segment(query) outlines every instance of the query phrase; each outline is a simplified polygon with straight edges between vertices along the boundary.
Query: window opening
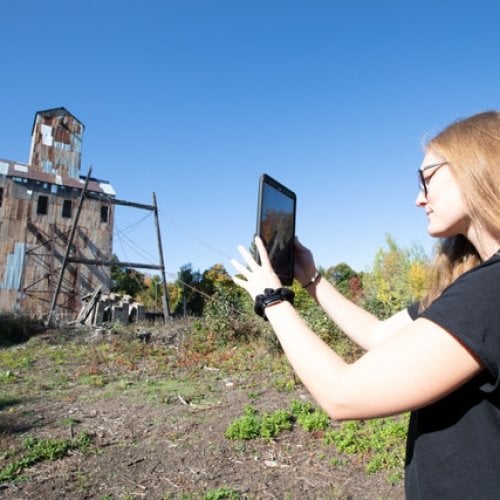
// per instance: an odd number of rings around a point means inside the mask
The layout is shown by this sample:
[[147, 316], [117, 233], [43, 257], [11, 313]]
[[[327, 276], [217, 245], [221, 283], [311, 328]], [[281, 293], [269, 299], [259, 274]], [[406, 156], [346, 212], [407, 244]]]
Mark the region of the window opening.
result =
[[37, 214], [40, 215], [47, 215], [48, 211], [48, 197], [43, 195], [39, 195], [38, 199], [37, 208]]
[[109, 208], [107, 205], [101, 205], [101, 221], [102, 223], [106, 223], [108, 222]]
[[63, 201], [62, 212], [62, 217], [65, 218], [71, 218], [72, 208], [72, 201], [67, 199], [64, 199]]

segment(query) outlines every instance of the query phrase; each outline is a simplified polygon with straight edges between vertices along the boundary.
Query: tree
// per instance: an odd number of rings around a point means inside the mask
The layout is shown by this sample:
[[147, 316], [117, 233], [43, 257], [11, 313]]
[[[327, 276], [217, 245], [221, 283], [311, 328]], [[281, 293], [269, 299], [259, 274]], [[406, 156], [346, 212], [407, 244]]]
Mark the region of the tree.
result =
[[162, 298], [163, 296], [163, 288], [161, 276], [157, 275], [151, 276], [146, 276], [144, 280], [144, 288], [142, 292], [139, 297], [140, 300], [146, 309], [152, 311], [158, 311], [162, 310], [163, 306]]
[[225, 268], [222, 264], [219, 263], [214, 265], [204, 272], [202, 278], [202, 289], [204, 293], [210, 296], [215, 292], [216, 288], [220, 286], [227, 287], [232, 287], [234, 283]]
[[391, 236], [387, 234], [386, 239], [387, 249], [380, 248], [376, 253], [372, 270], [364, 275], [363, 285], [365, 296], [365, 304], [366, 308], [381, 318], [386, 318], [422, 298], [428, 286], [429, 262], [421, 247], [415, 245], [410, 249], [400, 248]]
[[334, 283], [337, 290], [349, 299], [357, 301], [360, 297], [362, 293], [362, 274], [355, 272], [347, 263], [340, 263], [331, 267], [330, 267], [322, 272], [325, 278]]
[[202, 276], [199, 271], [193, 271], [191, 263], [181, 266], [181, 267], [178, 273], [178, 277], [175, 284], [178, 290], [178, 298], [177, 302], [173, 308], [173, 314], [179, 316], [193, 315], [197, 316], [201, 315], [203, 310], [204, 300], [201, 289]]
[[119, 261], [115, 254], [111, 259], [117, 263], [111, 267], [111, 291], [136, 297], [144, 290], [144, 282], [145, 276], [134, 269], [125, 267], [118, 265]]

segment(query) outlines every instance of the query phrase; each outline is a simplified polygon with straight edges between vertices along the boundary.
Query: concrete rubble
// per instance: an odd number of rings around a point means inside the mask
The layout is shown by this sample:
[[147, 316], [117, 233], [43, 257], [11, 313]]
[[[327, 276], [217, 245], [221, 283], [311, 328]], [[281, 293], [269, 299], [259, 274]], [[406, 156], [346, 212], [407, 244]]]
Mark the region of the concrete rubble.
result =
[[82, 297], [83, 306], [74, 324], [83, 324], [89, 326], [96, 326], [117, 322], [125, 324], [146, 320], [144, 305], [129, 295], [122, 295], [115, 293], [103, 294], [99, 286], [93, 293]]

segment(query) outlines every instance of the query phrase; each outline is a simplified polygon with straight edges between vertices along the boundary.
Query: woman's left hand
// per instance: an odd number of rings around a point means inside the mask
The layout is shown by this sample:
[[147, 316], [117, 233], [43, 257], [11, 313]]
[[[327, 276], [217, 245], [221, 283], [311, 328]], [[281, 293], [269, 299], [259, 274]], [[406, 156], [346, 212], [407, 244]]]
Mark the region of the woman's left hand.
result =
[[235, 283], [245, 289], [255, 301], [256, 296], [263, 293], [266, 288], [271, 288], [276, 289], [282, 287], [280, 280], [272, 268], [268, 255], [261, 238], [257, 236], [255, 239], [255, 243], [261, 262], [260, 266], [246, 248], [240, 245], [238, 249], [248, 267], [243, 265], [234, 259], [231, 260], [231, 264], [245, 279], [234, 276], [232, 278]]

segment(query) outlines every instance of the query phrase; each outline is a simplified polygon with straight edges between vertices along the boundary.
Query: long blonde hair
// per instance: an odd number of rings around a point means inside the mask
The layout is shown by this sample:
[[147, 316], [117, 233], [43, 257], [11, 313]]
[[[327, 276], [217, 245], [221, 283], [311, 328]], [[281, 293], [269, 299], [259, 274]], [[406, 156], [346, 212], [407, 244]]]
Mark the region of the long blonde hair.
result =
[[[471, 218], [491, 234], [500, 236], [500, 111], [487, 111], [458, 121], [450, 125], [428, 142], [425, 150], [434, 152], [448, 162], [454, 173]], [[482, 261], [475, 248], [462, 234], [443, 239], [439, 246], [434, 264], [431, 270], [431, 279], [428, 293], [421, 303], [421, 308], [425, 308], [440, 295], [444, 288], [466, 271], [478, 265]]]

